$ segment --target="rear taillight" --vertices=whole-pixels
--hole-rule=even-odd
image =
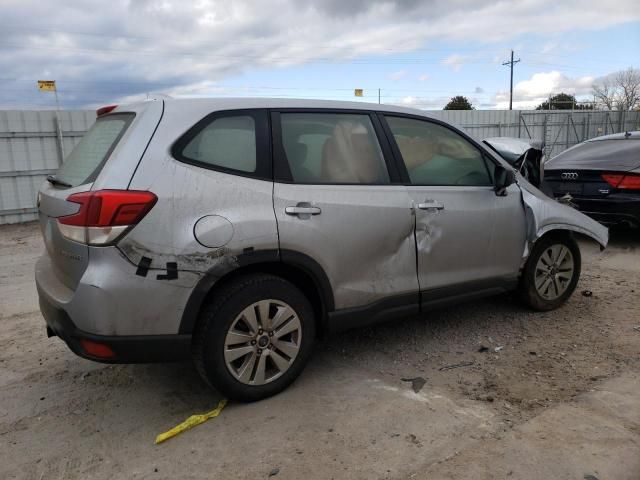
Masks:
[[[640,174],[633,173],[623,174],[616,174],[611,173],[607,174],[602,174],[602,178],[610,185],[615,188],[619,189],[634,190],[640,190]]]
[[[110,190],[101,190],[73,194],[68,197],[67,201],[80,204],[80,208],[77,213],[57,218],[60,231],[65,237],[78,242],[93,245],[106,245],[114,242],[130,228],[140,222],[156,203],[157,199],[156,194],[146,191]]]

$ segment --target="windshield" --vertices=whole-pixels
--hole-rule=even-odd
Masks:
[[[58,180],[69,184],[73,187],[86,183],[92,182],[96,178],[110,154],[113,150],[131,122],[135,114],[131,113],[109,115],[98,119],[66,158],[56,176]]]

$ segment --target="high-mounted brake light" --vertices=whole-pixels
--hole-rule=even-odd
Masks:
[[[139,223],[155,204],[157,200],[156,194],[146,191],[110,190],[100,190],[73,194],[68,197],[67,201],[80,204],[80,208],[77,213],[57,218],[60,231],[65,237],[78,242],[93,245],[106,245],[114,242],[124,234],[126,230]]]
[[[626,174],[602,174],[602,178],[610,185],[614,188],[620,189],[631,190],[640,190],[640,174],[632,173]]]
[[[109,105],[97,109],[96,112],[97,117],[99,117],[106,114],[112,112],[116,107],[117,109],[117,105]]]

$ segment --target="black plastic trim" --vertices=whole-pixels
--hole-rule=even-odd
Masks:
[[[373,303],[360,307],[346,308],[328,313],[328,332],[334,333],[361,327],[372,324],[384,322],[402,317],[417,315],[420,313],[419,297],[419,292],[384,298]]]
[[[424,310],[456,304],[460,302],[506,292],[515,289],[518,283],[518,277],[497,277],[489,279],[477,281],[467,282],[451,286],[421,291],[421,308]]]
[[[499,277],[480,281],[469,282],[457,285],[385,298],[365,306],[342,309],[330,312],[328,316],[328,331],[332,333],[339,332],[404,317],[412,316],[431,309],[456,304],[462,301],[466,301],[502,293],[515,289],[518,283],[518,277]]]
[[[194,289],[188,300],[183,313],[179,329],[179,334],[190,334],[194,331],[200,310],[209,293],[215,284],[224,276],[244,266],[266,263],[272,264],[280,262],[284,264],[298,268],[306,273],[313,281],[320,296],[324,312],[332,311],[334,307],[334,299],[330,283],[326,274],[321,266],[309,256],[296,251],[286,250],[268,249],[250,251],[237,256],[236,262],[214,267],[203,276]]]
[[[296,251],[281,248],[280,253],[281,259],[283,263],[297,267],[303,270],[313,279],[320,294],[322,302],[324,306],[325,312],[330,312],[334,310],[335,306],[333,292],[330,282],[322,266],[310,256]]]
[[[179,334],[192,334],[198,319],[198,315],[203,304],[212,287],[223,277],[229,273],[243,266],[259,263],[270,263],[279,261],[278,249],[268,249],[266,250],[252,250],[237,256],[235,262],[225,263],[218,265],[207,271],[195,286],[188,300],[183,313],[179,329]]]

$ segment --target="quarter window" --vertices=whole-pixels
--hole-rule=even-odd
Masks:
[[[246,115],[226,116],[215,119],[192,138],[182,150],[181,155],[189,160],[207,165],[249,173],[256,172],[257,159],[256,142],[256,129],[254,117]]]
[[[297,183],[341,184],[389,184],[389,176],[384,159],[374,128],[368,115],[362,114],[318,113],[281,113],[282,144],[293,181]]]
[[[400,117],[387,116],[386,119],[401,154],[412,184],[421,185],[470,186],[488,186],[493,184],[485,158],[479,149],[453,130],[432,122]]]

